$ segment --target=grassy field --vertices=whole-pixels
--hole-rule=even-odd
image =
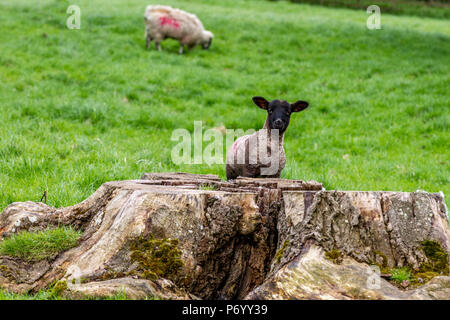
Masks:
[[[204,0],[194,1],[158,1],[196,13],[216,37],[209,52],[197,48],[182,56],[177,54],[178,44],[171,40],[162,43],[163,53],[145,49],[143,11],[149,0],[82,0],[74,2],[81,7],[81,30],[70,30],[65,27],[69,1],[0,0],[1,21],[0,46],[0,211],[13,201],[39,200],[44,191],[48,189],[48,204],[58,207],[72,205],[84,199],[106,181],[138,178],[146,171],[181,171],[225,175],[224,165],[174,165],[171,159],[171,149],[177,143],[170,140],[172,131],[177,128],[193,129],[193,120],[202,121],[205,129],[223,126],[227,128],[258,129],[264,124],[265,113],[252,104],[251,96],[262,95],[269,99],[308,100],[312,106],[300,114],[294,114],[285,138],[287,163],[282,177],[320,180],[327,189],[415,191],[419,189],[450,194],[450,141],[449,126],[450,84],[450,21],[444,20],[381,14],[382,30],[367,30],[366,25],[367,14],[362,11],[326,8],[285,2]]]
[[[381,12],[408,15],[422,16],[446,19],[450,19],[450,6],[448,0],[437,1],[417,0],[289,0],[298,3],[307,3],[335,7],[344,7],[353,8],[359,10],[366,10],[371,5],[376,5],[380,7]],[[274,2],[278,0],[270,0]]]

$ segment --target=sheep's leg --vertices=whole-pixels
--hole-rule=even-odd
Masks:
[[[259,166],[246,164],[246,165],[243,166],[242,171],[240,175],[244,177],[251,177],[253,178],[258,177],[261,175],[260,168]]]
[[[183,51],[184,45],[180,43],[180,47],[178,52],[179,54],[183,54]]]
[[[231,180],[237,178],[239,175],[236,169],[235,169],[233,165],[226,164],[226,174],[227,180]]]
[[[161,47],[160,42],[155,40],[155,45],[157,50],[160,51],[161,51]]]
[[[152,39],[150,35],[148,34],[147,33],[146,42],[146,48],[148,49],[150,45],[150,43]]]

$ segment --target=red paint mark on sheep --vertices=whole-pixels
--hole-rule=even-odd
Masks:
[[[179,28],[180,26],[180,25],[176,19],[171,18],[164,16],[165,17],[160,17],[160,25],[162,26],[166,25],[176,27],[174,28]]]

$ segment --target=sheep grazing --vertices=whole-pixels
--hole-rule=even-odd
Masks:
[[[300,112],[308,107],[308,102],[300,100],[291,104],[283,100],[278,100],[268,101],[262,97],[253,97],[253,102],[259,107],[267,111],[268,113],[266,121],[262,129],[250,135],[246,135],[239,138],[234,142],[227,154],[226,167],[226,172],[227,180],[234,179],[239,176],[248,177],[266,177],[279,178],[286,162],[285,154],[283,146],[284,134],[289,124],[290,118],[292,112]]]
[[[182,54],[185,44],[190,49],[200,44],[204,49],[208,49],[212,42],[213,34],[209,31],[205,30],[200,20],[194,15],[186,12],[179,9],[175,9],[169,6],[155,5],[150,5],[146,7],[144,18],[146,26],[146,47],[149,48],[150,42],[154,39],[157,50],[161,50],[160,42],[165,39],[168,38],[179,40],[180,44],[179,54]]]

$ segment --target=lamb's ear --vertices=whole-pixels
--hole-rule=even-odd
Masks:
[[[291,103],[291,108],[292,112],[299,112],[305,109],[309,106],[309,103],[305,101],[300,100],[296,102],[292,104]]]
[[[269,103],[265,98],[258,96],[254,97],[252,99],[255,104],[262,109],[267,110]]]

